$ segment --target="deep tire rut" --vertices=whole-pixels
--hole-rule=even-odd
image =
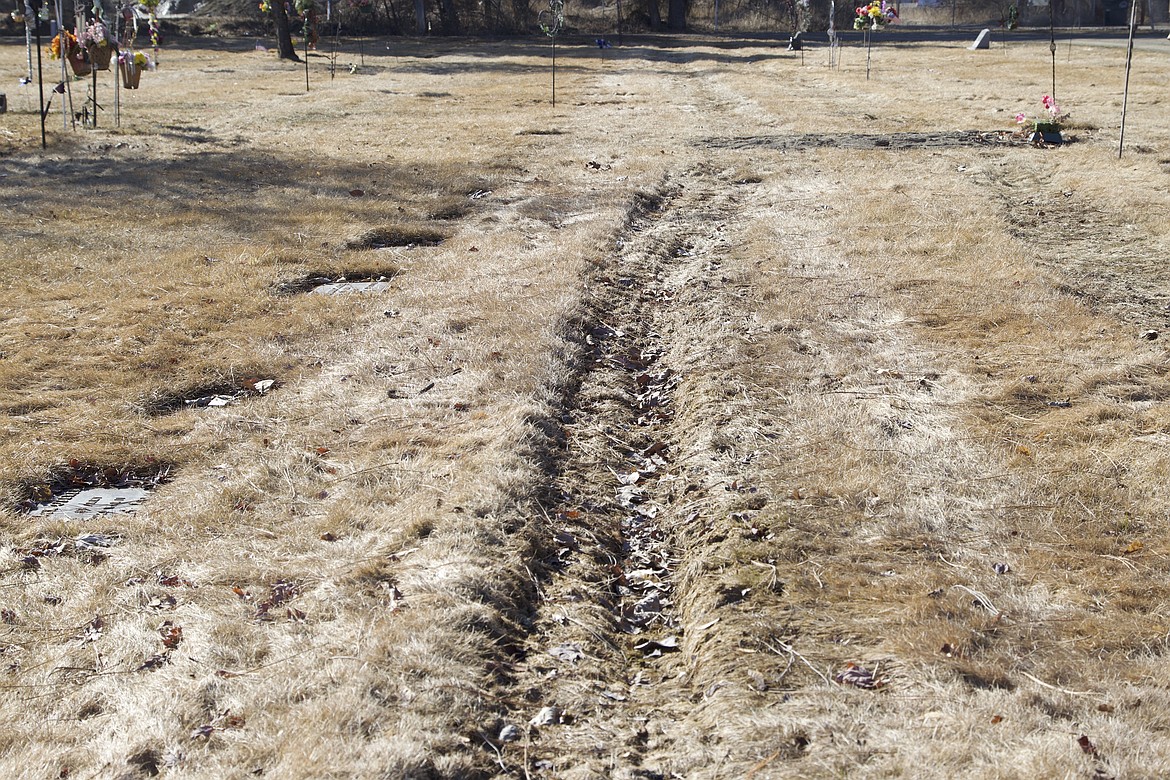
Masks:
[[[606,777],[668,777],[674,770],[672,745],[685,738],[694,693],[687,674],[694,661],[686,651],[688,628],[682,605],[694,599],[679,590],[677,575],[691,553],[680,531],[698,516],[707,480],[695,477],[695,463],[680,464],[680,454],[692,450],[678,417],[685,360],[697,350],[676,332],[685,289],[709,287],[705,277],[719,274],[718,254],[730,245],[722,235],[736,205],[729,195],[734,185],[702,167],[665,181],[656,193],[639,199],[614,244],[614,255],[598,266],[587,285],[579,382],[564,404],[562,445],[551,465],[547,507],[550,553],[538,578],[542,599],[533,623],[524,660],[516,666],[515,708],[501,735],[500,765],[507,776]]]

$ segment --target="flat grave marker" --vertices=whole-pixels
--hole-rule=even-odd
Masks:
[[[138,511],[149,496],[149,492],[142,488],[131,487],[127,488],[89,488],[62,494],[35,508],[30,514],[35,515],[47,516],[53,519],[85,519],[101,515],[114,514],[130,514]]]

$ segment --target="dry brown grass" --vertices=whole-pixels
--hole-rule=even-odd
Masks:
[[[548,106],[544,50],[518,43],[398,44],[331,82],[319,60],[308,96],[299,71],[242,46],[175,48],[125,101],[122,128],[52,134],[44,154],[25,96],[10,94],[0,169],[6,217],[0,345],[0,603],[0,774],[13,777],[436,776],[934,777],[1159,776],[1166,774],[1166,465],[1168,380],[1164,342],[1138,336],[1166,326],[1167,134],[1158,124],[1167,68],[1157,53],[1138,52],[1126,159],[1114,159],[1122,50],[1078,45],[1059,71],[1061,99],[1080,124],[1077,143],[1055,151],[1012,145],[881,148],[850,135],[1004,129],[1046,91],[1046,45],[973,53],[956,46],[877,46],[875,79],[865,83],[861,49],[845,49],[842,71],[828,71],[824,49],[800,57],[768,47],[711,48],[698,41],[685,50],[566,48],[555,110]],[[667,445],[664,470],[644,482],[661,509],[656,537],[669,551],[670,598],[660,630],[623,633],[618,603],[631,562],[615,492],[632,452],[658,440]],[[98,466],[175,469],[141,512],[78,522],[19,514],[16,501],[71,461]],[[628,408],[642,385],[582,337],[600,324],[619,331],[671,372],[669,414],[647,429]],[[307,278],[388,277],[390,292],[353,299],[299,294]],[[221,409],[180,408],[181,398],[239,389],[259,377],[279,384]],[[874,670],[886,685],[871,691],[830,682],[849,662]],[[683,651],[647,659],[634,645],[670,628]],[[541,706],[563,709],[563,725],[527,728]],[[576,641],[585,657],[565,663],[547,649]],[[0,67],[15,74],[23,50],[2,47]],[[841,145],[777,145],[776,139],[824,137]],[[113,545],[93,551],[74,539],[104,533]],[[507,723],[520,727],[519,742],[496,740]]]

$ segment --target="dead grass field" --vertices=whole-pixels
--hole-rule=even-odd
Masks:
[[[959,44],[876,44],[868,82],[863,48],[848,46],[834,71],[824,50],[694,38],[688,46],[560,47],[556,108],[550,106],[546,48],[523,42],[444,41],[346,44],[335,79],[315,56],[307,95],[302,70],[242,44],[181,42],[123,98],[121,126],[64,132],[54,112],[42,153],[33,92],[10,89],[0,128],[0,320],[0,776],[21,778],[442,777],[796,778],[817,777],[1155,778],[1170,775],[1170,511],[1170,333],[1170,132],[1165,121],[1170,49],[1136,52],[1125,158],[1116,157],[1125,51],[1079,42],[1057,53],[1057,95],[1074,122],[1069,146],[1041,150],[1006,138],[1016,111],[1036,113],[1051,76],[1046,42],[971,53]],[[152,486],[140,511],[69,520],[24,511],[74,483]],[[325,296],[306,291],[338,278],[388,281],[383,293]],[[0,46],[0,81],[23,75],[23,46]]]

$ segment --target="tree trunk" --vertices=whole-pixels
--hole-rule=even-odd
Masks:
[[[449,35],[456,35],[460,32],[460,27],[456,9],[455,0],[440,0],[440,8],[443,33]]]
[[[669,0],[668,7],[668,25],[671,30],[682,31],[686,29],[687,0]]]
[[[284,0],[272,0],[271,8],[275,23],[278,52],[280,59],[286,59],[298,62],[301,61],[295,50],[291,35],[290,23]]]
[[[661,17],[658,0],[647,0],[647,6],[649,21],[649,25],[651,29],[656,30],[660,29],[662,25]]]
[[[426,11],[425,0],[414,0],[415,22],[416,33],[419,35],[426,35],[428,31],[427,28]]]

